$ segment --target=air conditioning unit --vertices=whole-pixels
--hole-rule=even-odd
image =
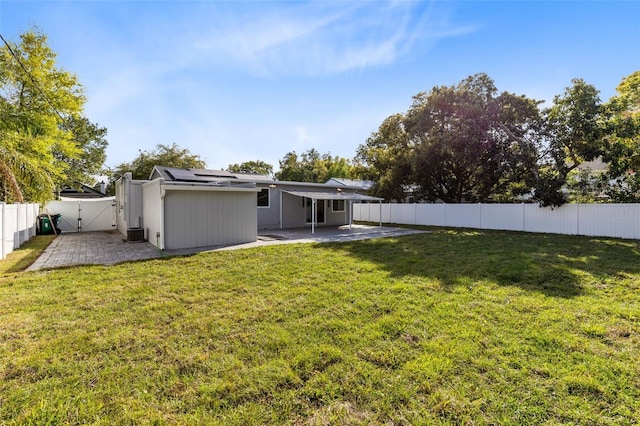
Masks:
[[[131,228],[127,230],[127,242],[143,242],[145,241],[144,236],[144,229],[142,228]]]

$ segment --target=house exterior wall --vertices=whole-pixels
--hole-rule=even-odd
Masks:
[[[265,185],[261,186],[257,186],[261,189],[269,189],[269,207],[257,207],[257,219],[258,229],[275,229],[280,227],[280,188],[270,188]]]
[[[338,211],[334,212],[332,209],[333,200],[327,200],[325,209],[326,221],[326,225],[331,226],[336,226],[345,225],[349,223],[349,214],[350,204],[348,200],[344,200],[344,211]]]
[[[269,229],[279,229],[281,217],[280,213],[281,197],[282,194],[282,228],[302,228],[311,225],[307,222],[306,205],[305,207],[306,200],[302,198],[282,191],[309,190],[318,189],[318,186],[307,188],[299,186],[278,184],[276,188],[270,188],[266,185],[257,184],[260,189],[265,188],[269,188],[269,207],[257,207],[258,229],[262,230]],[[349,202],[345,199],[345,211],[337,212],[332,212],[332,202],[329,200],[317,200],[318,204],[325,203],[325,221],[317,224],[319,226],[337,226],[349,223]]]
[[[141,202],[144,206],[142,213],[142,219],[145,238],[146,239],[160,249],[164,249],[164,240],[165,236],[163,222],[163,196],[162,179],[157,179],[140,185],[141,193]]]
[[[286,193],[282,193],[283,201],[282,203],[283,207],[283,213],[282,217],[283,221],[283,228],[298,228],[307,226],[306,217],[306,209],[303,198]],[[321,203],[321,200],[317,201]]]
[[[125,235],[128,229],[135,228],[139,228],[145,226],[142,220],[143,214],[142,185],[145,181],[131,180],[131,173],[127,173],[116,182],[116,218],[118,231]]]
[[[256,191],[192,191],[166,188],[164,199],[164,249],[176,249],[245,243],[255,241],[257,237],[257,226]]]

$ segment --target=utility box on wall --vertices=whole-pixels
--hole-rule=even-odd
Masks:
[[[144,236],[144,229],[142,228],[131,228],[127,230],[127,241],[130,242],[143,242],[145,241]]]

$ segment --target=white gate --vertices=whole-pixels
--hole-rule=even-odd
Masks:
[[[45,208],[51,215],[58,214],[62,214],[59,228],[64,232],[77,232],[104,231],[116,229],[116,204],[115,197],[98,199],[66,200],[52,201],[47,203]]]

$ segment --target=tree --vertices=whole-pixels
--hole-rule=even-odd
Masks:
[[[57,187],[68,181],[72,173],[87,173],[102,166],[105,145],[104,132],[100,136],[101,140],[93,146],[88,134],[77,136],[75,132],[84,121],[82,115],[85,99],[82,88],[75,75],[61,69],[56,64],[56,54],[47,46],[47,37],[36,29],[20,35],[20,42],[16,44],[2,40],[5,44],[0,51],[0,200],[8,202],[35,201],[43,202],[52,198]],[[86,149],[92,152],[82,159]]]
[[[73,141],[80,150],[80,155],[72,158],[60,156],[59,160],[65,162],[70,166],[67,172],[66,185],[73,186],[77,181],[91,186],[95,185],[95,176],[101,173],[106,159],[106,150],[108,143],[106,139],[107,129],[90,122],[86,117],[71,117],[65,124],[66,128],[73,133]]]
[[[298,156],[295,151],[289,152],[285,156],[279,163],[280,169],[276,174],[276,180],[323,183],[333,177],[341,177],[348,178],[352,176],[352,171],[353,167],[348,160],[337,156],[333,156],[329,153],[325,154],[321,154],[316,150],[312,148]]]
[[[271,177],[273,176],[273,166],[261,160],[257,160],[255,161],[249,161],[238,164],[232,164],[228,166],[228,171],[236,173],[258,174],[265,175]]]
[[[578,168],[571,171],[567,176],[567,181],[565,187],[566,194],[565,197],[569,202],[576,203],[595,203],[603,201],[603,194],[608,186],[606,176],[602,171],[595,171],[588,168]]]
[[[386,118],[380,126],[378,130],[369,137],[366,142],[358,147],[355,159],[361,177],[375,181],[375,186],[369,191],[373,195],[390,200],[403,201],[407,195],[406,190],[413,182],[411,161],[413,153],[409,143],[409,137],[405,129],[405,118],[403,114],[395,114]]]
[[[493,81],[485,74],[476,74],[451,87],[435,87],[429,92],[416,95],[404,121],[409,140],[408,145],[413,151],[413,175],[420,197],[429,200],[440,200],[451,203],[470,202],[481,202],[493,199],[504,199],[527,191],[526,183],[537,158],[536,154],[541,122],[537,106],[539,102],[505,92],[499,95]]]
[[[566,184],[569,173],[585,162],[592,161],[605,153],[602,141],[603,132],[599,122],[602,117],[602,107],[598,94],[598,90],[593,86],[586,83],[581,79],[573,79],[571,87],[566,88],[564,94],[555,96],[552,107],[545,111],[548,128],[548,144],[537,180],[535,184],[534,197],[543,206],[559,206],[567,201],[562,191]]]
[[[603,158],[608,164],[608,178],[614,183],[608,188],[607,193],[613,201],[622,202],[640,202],[640,177],[637,172],[640,171],[640,71],[636,71],[623,79],[616,89],[617,95],[613,97],[603,107],[606,117],[603,124],[603,128],[606,150]]]
[[[104,171],[110,178],[110,182],[106,192],[113,194],[115,181],[126,173],[131,171],[133,179],[145,180],[149,178],[152,172],[154,166],[162,166],[180,168],[190,168],[201,169],[206,168],[206,163],[200,159],[200,155],[192,154],[188,149],[179,147],[175,144],[169,145],[158,144],[154,150],[140,151],[137,157],[129,163],[121,163],[114,168]]]

